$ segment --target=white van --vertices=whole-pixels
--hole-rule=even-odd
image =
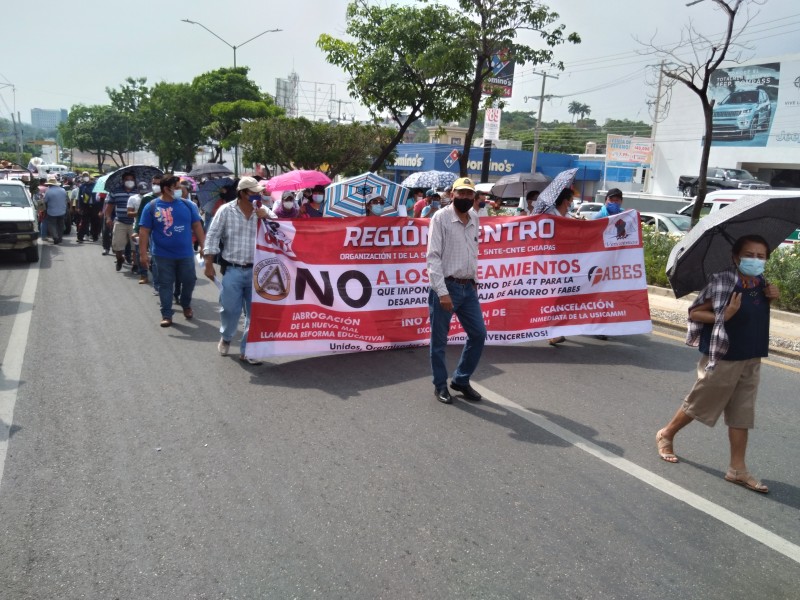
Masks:
[[[800,190],[772,189],[766,190],[717,190],[706,195],[701,212],[701,218],[707,215],[715,212],[744,197],[796,197],[800,198]],[[694,204],[693,199],[682,208],[675,212],[679,214],[687,215],[691,216]]]
[[[38,176],[46,178],[50,174],[54,174],[60,177],[71,170],[66,165],[56,164],[42,164],[38,166]]]

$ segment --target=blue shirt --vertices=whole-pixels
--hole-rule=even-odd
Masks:
[[[127,204],[129,197],[136,192],[116,192],[108,195],[107,203],[114,206],[115,220],[125,224],[133,224],[135,218],[127,216]]]
[[[46,207],[47,215],[55,217],[64,216],[66,215],[68,204],[67,192],[61,186],[55,185],[50,185],[45,193],[43,201]]]
[[[174,200],[168,203],[159,197],[156,201],[150,201],[141,215],[140,226],[150,230],[154,249],[153,254],[160,257],[177,259],[192,257],[194,253],[192,238],[192,224],[202,221],[197,206],[192,202],[181,200]]]

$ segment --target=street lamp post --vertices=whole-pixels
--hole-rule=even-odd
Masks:
[[[272,29],[264,31],[253,37],[237,45],[232,45],[201,23],[187,19],[182,19],[182,21],[190,24],[197,25],[201,27],[228,46],[233,50],[233,67],[236,68],[237,64],[236,57],[237,49],[254,40],[268,33],[277,32],[281,32],[283,29]],[[236,178],[239,175],[238,144],[234,148],[234,162],[234,174]]]

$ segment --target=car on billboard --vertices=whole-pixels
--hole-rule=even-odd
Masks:
[[[713,138],[734,137],[752,140],[758,131],[768,131],[772,112],[772,107],[768,94],[762,89],[743,90],[739,89],[731,93],[721,102],[713,107],[712,124]]]

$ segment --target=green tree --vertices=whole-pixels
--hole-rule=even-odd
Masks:
[[[319,169],[326,165],[329,176],[358,174],[369,169],[375,156],[383,151],[395,134],[394,129],[357,123],[345,124],[315,122],[302,118],[273,117],[254,121],[243,124],[242,141],[245,161],[276,165],[284,170],[299,169]],[[392,153],[387,158],[394,158]]]
[[[142,106],[141,111],[144,140],[150,150],[157,154],[161,168],[174,170],[180,167],[190,171],[194,161],[197,149],[204,141],[203,128],[209,120],[208,109],[200,102],[192,85],[185,83],[174,83],[160,82],[152,88],[149,100]]]
[[[132,128],[134,123],[131,114],[122,112],[112,106],[102,105],[85,106],[76,105],[71,108],[67,121],[60,125],[59,130],[64,146],[95,154],[97,160],[98,170],[102,171],[105,161],[109,158],[118,167],[126,165],[124,155],[141,147],[141,142]]]
[[[572,116],[573,123],[577,115],[581,113],[582,106],[583,106],[580,102],[576,101],[571,101],[568,107],[568,111]]]
[[[559,15],[536,0],[458,0],[461,16],[458,21],[464,29],[456,38],[472,51],[472,74],[462,85],[462,90],[468,99],[469,111],[469,123],[462,153],[459,160],[461,176],[466,176],[469,157],[484,90],[489,79],[493,74],[491,63],[493,55],[500,51],[505,51],[508,57],[518,65],[552,63],[554,47],[565,42],[580,43],[580,38],[577,33],[565,34],[565,25],[556,25]],[[535,48],[515,41],[519,32],[529,30],[539,34],[545,47]],[[487,100],[487,104],[499,99],[499,91],[495,89]],[[554,67],[563,68],[562,62],[555,62]]]
[[[370,170],[375,171],[381,168],[412,124],[422,118],[449,120],[457,119],[466,112],[465,98],[461,87],[470,70],[470,54],[457,35],[461,28],[458,17],[445,7],[437,4],[421,7],[392,5],[386,6],[371,6],[364,2],[351,2],[347,8],[347,33],[353,41],[345,41],[323,33],[316,44],[325,53],[327,62],[342,68],[348,75],[349,94],[367,107],[376,119],[387,112],[398,129],[382,150],[375,155]]]
[[[229,150],[240,143],[242,123],[262,118],[275,117],[283,115],[285,111],[270,101],[237,100],[232,102],[218,102],[210,107],[210,114],[214,120],[203,128],[204,135],[214,140],[218,140],[218,144],[214,148],[214,154],[209,162],[222,162],[222,150]]]

